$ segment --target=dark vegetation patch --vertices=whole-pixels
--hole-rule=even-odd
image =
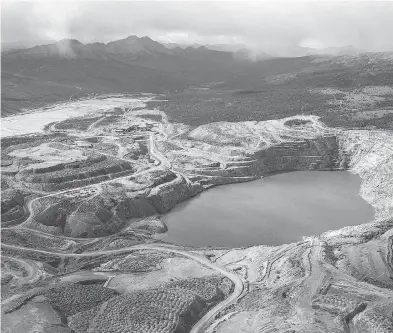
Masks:
[[[329,70],[313,73],[304,73],[287,82],[276,84],[269,84],[263,80],[244,79],[233,82],[229,81],[213,89],[201,91],[189,90],[167,96],[168,101],[160,103],[159,108],[167,114],[171,122],[178,122],[193,126],[222,121],[236,122],[245,121],[262,121],[287,117],[302,114],[310,114],[320,116],[322,121],[330,126],[353,128],[372,126],[385,129],[392,129],[392,114],[387,114],[379,118],[361,119],[353,115],[357,112],[378,109],[389,109],[393,107],[393,97],[388,97],[383,101],[377,102],[374,106],[364,105],[358,105],[342,107],[339,101],[345,101],[346,92],[359,92],[364,87],[370,85],[384,85],[393,86],[393,65],[391,70],[387,73],[363,74],[359,71],[352,72],[348,70]],[[343,93],[327,94],[312,92],[315,87],[339,89]]]
[[[21,112],[23,108],[36,108],[45,106],[52,103],[69,100],[71,96],[77,93],[73,99],[86,97],[93,91],[88,88],[83,89],[83,91],[79,91],[73,84],[66,84],[58,82],[54,82],[53,77],[51,81],[46,80],[48,79],[19,74],[23,68],[16,68],[8,71],[4,68],[2,60],[1,82],[2,98],[2,105],[1,116],[10,116]]]
[[[68,317],[82,311],[88,310],[119,294],[116,291],[96,285],[85,285],[69,283],[59,283],[61,284],[52,285],[45,287],[39,287],[28,292],[8,304],[4,310],[7,313],[13,312],[28,302],[28,301],[37,296],[45,296],[51,305],[55,306],[62,314]]]
[[[7,183],[6,179],[2,178],[1,181],[1,191],[5,190],[9,188],[8,181]]]
[[[192,292],[205,300],[205,301],[210,303],[219,301],[230,294],[233,288],[233,282],[227,278],[221,276],[216,275],[202,278],[193,278],[176,281],[170,283],[165,286],[171,288],[175,287],[176,288],[184,289]]]
[[[99,139],[98,137],[88,137],[90,138],[85,138],[85,141],[92,143],[96,143],[100,140]]]
[[[20,223],[26,218],[28,213],[24,206],[26,198],[29,194],[23,191],[13,189],[8,187],[4,189],[2,186],[1,199],[1,221],[2,227]]]
[[[16,206],[22,206],[24,203],[24,198],[26,194],[18,190],[12,189],[7,189],[2,192],[1,201],[1,212],[2,214],[15,207]]]
[[[156,122],[160,122],[162,121],[162,117],[161,115],[149,114],[144,114],[142,115],[136,115],[140,118],[141,118],[154,121]]]
[[[41,173],[33,173],[32,169],[24,170],[18,174],[20,179],[26,182],[26,186],[35,187],[49,191],[62,190],[68,188],[72,188],[99,182],[103,180],[107,180],[111,177],[134,173],[133,165],[125,161],[120,160],[102,155],[97,154],[88,158],[88,160],[75,162],[64,165],[58,165],[58,170],[53,170],[51,169],[45,170]]]
[[[146,237],[139,234],[137,235],[131,231],[121,232],[108,236],[99,239],[95,242],[91,243],[90,241],[85,244],[81,244],[76,247],[74,253],[79,253],[88,252],[101,251],[107,249],[123,248],[132,246],[146,242]],[[109,206],[107,209],[111,209]]]
[[[107,126],[113,123],[115,123],[119,120],[123,118],[122,117],[121,115],[114,114],[106,117],[97,124],[97,127],[102,127]]]
[[[104,332],[109,327],[114,327],[116,332],[124,331],[141,332],[151,332],[159,330],[159,327],[176,327],[178,332],[187,332],[197,320],[203,316],[209,309],[219,302],[232,291],[232,282],[226,278],[219,276],[213,276],[202,278],[195,278],[172,282],[158,287],[132,292],[112,298],[106,304],[104,313],[99,307],[93,308],[79,313],[69,318],[69,326],[77,333],[81,333],[89,329],[95,332]]]
[[[2,270],[4,269],[8,271],[12,271],[16,272],[24,277],[28,276],[28,273],[25,267],[18,262],[11,259],[6,258],[2,258]]]
[[[110,155],[116,156],[118,151],[118,145],[109,143],[101,141],[97,142],[98,143],[93,144],[93,148],[107,154],[112,154]]]
[[[157,267],[163,259],[175,257],[171,254],[154,252],[147,253],[140,253],[119,255],[111,257],[103,257],[91,260],[81,268],[83,269],[99,269],[100,265],[105,264],[105,271],[112,270],[110,271],[118,272],[139,273],[152,271],[157,269]],[[107,263],[113,260],[112,265]]]
[[[198,93],[194,91],[188,91],[168,96],[168,102],[162,102],[159,109],[166,112],[171,122],[178,122],[193,126],[197,126],[213,122],[226,121],[234,122],[245,121],[261,121],[286,117],[301,114],[318,114],[330,112],[336,108],[338,111],[338,106],[326,106],[326,102],[332,99],[332,96],[312,93],[306,89],[284,88],[279,89],[274,86],[258,93],[242,94],[228,90],[222,90],[214,89]]]
[[[389,114],[383,116],[378,118],[364,119],[358,119],[353,117],[353,112],[349,112],[344,114],[327,114],[323,116],[321,120],[326,124],[332,127],[342,127],[357,128],[372,129],[377,128],[375,129],[393,130],[393,113]]]
[[[38,261],[45,262],[56,268],[58,264],[59,264],[61,260],[59,256],[55,254],[50,254],[38,252],[28,251],[11,248],[2,247],[1,250],[2,255],[33,260]]]
[[[162,150],[167,151],[180,151],[184,149],[175,144],[171,142],[167,141],[161,141],[163,142],[159,142],[160,149],[160,151],[162,147]]]
[[[138,154],[141,155],[147,155],[149,151],[148,146],[149,145],[145,142],[139,141],[138,144],[139,145],[139,149]]]
[[[36,233],[21,229],[3,229],[1,235],[1,241],[6,244],[23,247],[42,249],[56,248],[57,249],[65,246],[69,243],[65,240],[60,238],[52,237],[48,237],[42,236]]]
[[[1,162],[1,167],[5,167],[10,166],[14,163],[13,162],[12,160],[6,160],[2,159]]]
[[[235,91],[231,94],[235,96],[238,95],[252,95],[256,94],[263,93],[263,91],[253,90],[242,90],[238,91]]]
[[[84,280],[76,282],[77,284],[86,285],[99,285],[103,286],[105,283],[106,279],[104,278],[102,279],[96,279]]]
[[[82,270],[91,270],[95,268],[98,268],[101,264],[106,263],[111,260],[124,258],[129,254],[131,254],[134,252],[130,250],[129,252],[121,253],[122,254],[117,253],[113,254],[107,254],[95,256],[71,257],[65,257],[63,263],[62,272],[66,273],[67,272],[72,272]]]
[[[145,107],[136,107],[134,108],[130,108],[129,111],[136,111],[145,110]]]
[[[84,97],[93,92],[99,93],[138,92],[150,92],[154,93],[171,91],[189,86],[191,82],[188,78],[182,77],[175,73],[167,71],[158,71],[154,69],[115,60],[79,59],[44,58],[40,59],[6,59],[2,59],[2,115],[8,115],[19,113],[22,108],[31,108],[40,107],[58,101],[67,101],[75,94],[74,99]],[[23,75],[17,74],[23,70]],[[75,87],[81,87],[80,91]],[[37,67],[42,69],[37,71]]]
[[[80,131],[86,130],[93,123],[98,120],[102,118],[102,116],[97,116],[99,117],[88,118],[84,117],[80,117],[72,118],[56,123],[55,128],[59,130],[82,130]]]
[[[291,119],[287,121],[283,124],[286,126],[292,127],[293,126],[299,126],[304,125],[310,123],[310,121],[309,120],[295,119]]]
[[[56,141],[67,138],[65,134],[58,133],[54,133],[52,134],[37,134],[21,136],[17,136],[7,137],[1,138],[1,147],[2,151],[12,146],[25,145],[27,147],[34,145],[38,145],[41,143],[52,141]]]
[[[2,286],[8,284],[13,279],[13,275],[9,274],[2,274],[1,277],[1,284]]]

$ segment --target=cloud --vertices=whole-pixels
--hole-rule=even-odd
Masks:
[[[340,2],[336,1],[326,2],[287,2],[275,1],[253,2],[194,2],[190,1],[182,2],[125,2],[121,1],[99,2],[47,2],[4,2],[2,10],[2,40],[7,42],[21,40],[74,38],[84,42],[102,41],[106,42],[131,35],[146,36],[163,41],[198,43],[245,43],[254,49],[268,51],[290,46],[310,43],[323,47],[334,46],[353,45],[364,50],[373,51],[393,50],[393,2]]]

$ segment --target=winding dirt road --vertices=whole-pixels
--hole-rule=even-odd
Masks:
[[[33,214],[33,206],[34,202],[44,198],[51,197],[84,189],[99,186],[103,184],[109,183],[117,180],[124,179],[131,177],[139,176],[145,173],[151,172],[162,167],[163,166],[167,166],[168,162],[166,158],[161,154],[157,154],[155,151],[154,135],[151,135],[149,141],[149,153],[152,157],[158,161],[158,164],[148,169],[140,171],[136,173],[107,180],[98,183],[85,185],[80,187],[68,189],[57,192],[50,193],[39,197],[35,198],[27,203],[27,209],[30,214],[28,218],[22,223],[15,227],[23,227],[32,218]]]
[[[234,290],[227,298],[215,306],[200,319],[193,327],[189,333],[200,333],[204,332],[208,325],[214,318],[214,316],[227,306],[238,299],[242,295],[245,288],[243,280],[236,274],[214,264],[207,259],[191,253],[170,247],[155,245],[140,245],[118,249],[92,252],[87,252],[79,254],[71,253],[65,253],[41,250],[28,248],[5,244],[2,244],[2,247],[10,249],[53,255],[57,255],[63,257],[81,257],[105,255],[110,254],[121,253],[138,250],[154,250],[178,254],[189,258],[198,262],[205,267],[212,269],[230,279],[234,284]]]
[[[141,245],[112,250],[89,252],[85,252],[80,254],[49,251],[28,248],[5,244],[1,244],[2,247],[22,251],[26,251],[51,255],[57,255],[63,257],[79,257],[96,256],[110,254],[121,253],[138,250],[154,250],[178,254],[182,256],[187,257],[198,262],[202,265],[215,271],[225,276],[234,283],[234,290],[227,298],[215,306],[200,319],[191,329],[190,333],[203,333],[214,318],[214,316],[227,306],[238,299],[243,293],[245,289],[243,280],[236,274],[214,264],[206,258],[184,251],[179,250],[175,248],[155,245]],[[149,137],[149,153],[152,158],[158,161],[157,165],[151,168],[144,170],[132,175],[133,176],[140,175],[144,173],[149,172],[162,167],[172,169],[171,163],[162,153],[157,150],[154,140],[154,134]],[[30,214],[26,221],[16,228],[24,228],[24,225],[34,216],[33,207],[34,202],[41,199],[87,188],[94,187],[120,179],[132,176],[128,175],[118,178],[112,179],[96,184],[91,184],[77,188],[69,189],[62,191],[45,195],[34,199],[28,202],[27,207]],[[50,236],[49,234],[38,231],[34,231],[45,236]],[[71,237],[61,236],[58,238],[71,239],[76,239]]]

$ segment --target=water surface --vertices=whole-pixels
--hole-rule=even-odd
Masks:
[[[311,172],[292,172],[274,175],[263,179],[246,183],[234,184],[216,187],[202,193],[196,197],[179,204],[162,218],[167,225],[169,230],[165,235],[161,236],[162,240],[182,245],[201,246],[222,246],[235,247],[257,245],[275,245],[299,241],[302,236],[318,234],[325,231],[337,229],[345,226],[359,224],[372,221],[374,213],[372,207],[359,196],[360,177],[349,172],[343,171],[330,172],[326,171],[313,171]]]

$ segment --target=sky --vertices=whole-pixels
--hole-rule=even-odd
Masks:
[[[305,1],[266,1],[217,2],[187,1],[70,1],[33,1],[29,2],[9,1],[2,1],[1,16],[1,32],[2,42],[57,40],[68,38],[77,39],[82,42],[104,42],[124,38],[130,35],[147,36],[161,42],[212,44],[245,44],[252,50],[270,52],[298,45],[308,47],[322,48],[326,47],[352,45],[364,51],[393,51],[393,1]]]

